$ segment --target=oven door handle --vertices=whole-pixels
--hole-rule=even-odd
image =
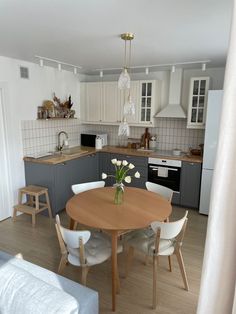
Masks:
[[[176,171],[180,170],[176,168],[160,167],[148,166],[150,167],[152,171],[158,171],[159,168],[163,168],[168,170],[169,171]]]

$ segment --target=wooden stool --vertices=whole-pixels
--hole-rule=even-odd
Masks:
[[[52,214],[51,209],[48,192],[48,189],[44,187],[38,186],[30,185],[23,188],[19,189],[18,196],[18,205],[15,205],[14,208],[13,219],[15,222],[17,211],[32,215],[32,224],[34,228],[35,226],[35,215],[46,209],[48,209],[50,219],[52,218]],[[39,198],[41,195],[45,195],[46,199],[46,203],[39,202]],[[24,194],[29,197],[29,199],[26,203],[22,204],[22,199]]]

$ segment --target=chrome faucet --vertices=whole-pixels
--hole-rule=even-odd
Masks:
[[[64,139],[61,146],[61,135],[64,134],[66,138],[67,143],[68,141],[68,134],[64,131],[60,131],[58,134],[58,146],[56,147],[58,151],[62,151],[63,147],[68,145],[69,144],[65,144],[65,140]]]

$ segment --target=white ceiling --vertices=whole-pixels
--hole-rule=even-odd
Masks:
[[[0,0],[0,55],[36,62],[35,55],[39,55],[82,66],[84,71],[88,72],[97,68],[121,67],[123,61],[124,43],[118,36],[123,32],[135,32],[135,38],[132,43],[132,66],[181,62],[209,59],[212,60],[211,66],[220,66],[225,64],[229,35],[233,0],[85,0]]]

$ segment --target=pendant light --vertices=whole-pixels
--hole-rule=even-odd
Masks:
[[[127,122],[125,117],[123,117],[123,121],[120,124],[118,130],[118,136],[129,137],[130,133],[130,128]]]
[[[131,98],[130,92],[129,95],[126,102],[125,101],[124,108],[124,115],[133,115],[134,117],[135,113],[135,105]]]
[[[118,81],[118,85],[119,89],[130,89],[130,77],[129,72],[131,57],[131,42],[134,38],[134,34],[132,33],[124,33],[120,35],[121,39],[125,41],[125,47],[124,60],[124,64],[123,69],[121,73]],[[129,46],[127,48],[127,41],[129,42]]]

